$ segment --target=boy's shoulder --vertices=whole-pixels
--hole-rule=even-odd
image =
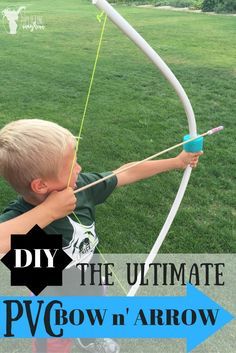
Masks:
[[[96,172],[92,172],[80,173],[78,177],[77,183],[80,187],[88,184],[105,177],[106,176],[112,174],[112,172],[110,171],[106,172],[102,172],[100,173]],[[113,183],[118,181],[115,175],[112,178],[111,176],[111,181],[113,178]]]
[[[23,196],[18,196],[14,201],[10,202],[6,208],[2,211],[2,214],[0,214],[0,223],[1,223],[16,217],[28,211],[34,207],[25,201],[24,200],[22,197]]]
[[[94,205],[97,205],[103,203],[116,187],[117,185],[117,179],[116,175],[111,176],[113,177],[107,179],[100,183],[86,190],[81,192],[78,197],[81,198],[85,197],[91,199],[89,200],[93,200]],[[110,172],[94,173],[80,173],[77,181],[76,185],[78,189],[84,186],[101,179],[107,176],[112,174],[111,170]]]

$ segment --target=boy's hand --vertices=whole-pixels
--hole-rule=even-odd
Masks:
[[[64,217],[68,215],[73,212],[74,208],[75,210],[77,200],[74,194],[74,190],[70,187],[67,188],[61,191],[55,191],[51,192],[44,202],[41,205],[45,207],[51,215],[54,221],[55,220],[56,220]]]
[[[197,167],[199,156],[200,156],[204,153],[202,151],[200,152],[195,153],[191,153],[184,151],[182,151],[176,158],[177,164],[177,168],[182,169],[186,169],[189,164],[191,166],[189,167],[195,168]]]

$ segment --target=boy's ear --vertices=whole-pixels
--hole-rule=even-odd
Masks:
[[[35,193],[43,195],[47,193],[48,191],[48,187],[47,183],[40,178],[36,179],[34,179],[31,183],[31,190]]]

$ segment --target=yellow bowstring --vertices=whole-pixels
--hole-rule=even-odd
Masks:
[[[105,27],[107,19],[107,14],[104,19],[98,46],[95,60],[91,77],[88,91],[87,95],[84,109],[81,122],[78,136],[76,136],[76,145],[75,152],[71,168],[67,185],[68,188],[69,186],[71,181],[73,169],[76,162],[79,145],[81,138],[83,128],[86,114],[90,97],[93,84],[96,70],[101,48],[103,36],[104,35]],[[101,14],[100,17],[98,18],[101,18]]]
[[[107,15],[105,15],[102,28],[97,50],[95,60],[91,77],[88,91],[87,95],[84,109],[81,122],[78,136],[74,137],[76,138],[76,143],[74,156],[70,171],[69,177],[68,180],[67,187],[69,187],[71,180],[73,171],[77,158],[77,154],[79,149],[79,145],[81,138],[83,128],[86,114],[93,84],[96,70],[101,48],[106,23],[107,19]],[[109,266],[110,271],[111,271],[119,284],[125,295],[127,295],[127,292],[117,276],[112,268]],[[83,227],[83,225],[77,215],[73,211],[72,215],[73,214],[75,218],[82,227]],[[100,250],[97,245],[97,250],[101,256],[105,263],[107,263],[107,262],[104,256]],[[97,16],[98,21],[101,22],[101,19],[104,13],[102,12],[101,14]]]

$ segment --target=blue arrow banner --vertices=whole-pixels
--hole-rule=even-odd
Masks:
[[[30,338],[34,337],[41,338],[59,337],[64,338],[96,338],[100,337],[121,338],[185,338],[187,342],[187,351],[190,351],[233,319],[232,315],[193,286],[187,285],[187,296],[159,297],[75,297],[0,297],[0,337]]]

